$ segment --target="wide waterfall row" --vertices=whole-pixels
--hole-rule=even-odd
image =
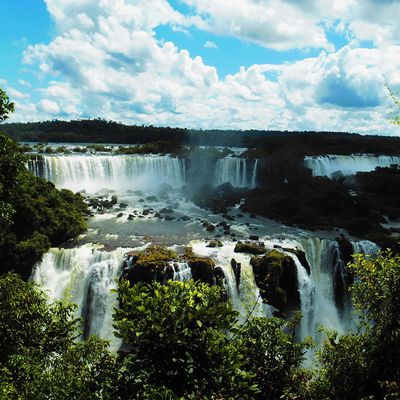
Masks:
[[[119,191],[134,190],[154,190],[162,183],[166,183],[174,187],[182,187],[186,182],[186,173],[185,160],[169,156],[153,155],[106,155],[80,154],[78,155],[41,155],[28,161],[28,167],[35,175],[40,176],[52,182],[58,187],[68,188],[74,191],[86,190],[91,193],[96,192],[101,189],[110,189]],[[226,157],[217,161],[214,170],[210,169],[210,174],[214,174],[214,184],[218,185],[229,181],[234,187],[252,188],[256,187],[256,178],[258,161],[235,157]]]
[[[215,185],[219,185],[223,183],[230,182],[234,187],[253,188],[256,186],[256,179],[258,160],[249,160],[237,157],[226,157],[218,160],[215,167],[214,182]]]
[[[116,295],[110,290],[116,288],[116,281],[120,275],[123,258],[126,249],[118,249],[111,252],[101,251],[92,245],[86,245],[73,249],[51,249],[34,269],[33,278],[56,299],[66,299],[78,305],[77,315],[83,318],[83,335],[96,334],[110,340],[113,347],[117,348],[120,342],[113,336],[112,319],[113,310],[116,305]],[[310,335],[318,340],[318,328],[322,325],[342,333],[352,328],[354,324],[351,303],[347,289],[349,282],[338,241],[315,238],[307,238],[280,243],[275,241],[265,241],[266,249],[282,245],[282,250],[293,259],[297,270],[297,285],[300,296],[300,306],[303,317],[300,324],[298,335],[302,339]],[[204,256],[211,257],[224,276],[224,286],[235,308],[245,319],[251,312],[253,316],[272,316],[273,308],[262,301],[250,263],[251,255],[234,252],[235,242],[224,242],[223,247],[210,249],[205,241],[193,241],[191,245],[195,253]],[[184,262],[172,264],[174,268],[173,280],[188,281],[191,277],[190,267]],[[378,250],[377,246],[370,242],[365,241],[353,243],[353,253],[375,254]],[[304,250],[308,265],[303,265],[290,248]],[[239,275],[232,265],[233,257],[240,266]]]
[[[185,164],[183,160],[167,156],[147,155],[45,155],[38,159],[29,161],[28,166],[32,172],[52,182],[58,187],[63,187],[77,191],[84,189],[89,192],[95,192],[103,188],[118,190],[149,190],[157,188],[160,184],[165,183],[175,187],[179,187],[185,184]]]
[[[388,167],[393,164],[400,165],[400,157],[396,156],[375,156],[366,154],[364,155],[329,155],[321,156],[305,157],[304,162],[305,167],[310,168],[314,176],[324,176],[331,177],[338,173],[346,176],[355,174],[358,172],[367,172],[374,171],[376,167]]]

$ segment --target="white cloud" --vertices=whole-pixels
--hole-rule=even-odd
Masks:
[[[348,46],[338,51],[325,53],[288,64],[274,64],[254,65],[220,79],[215,68],[204,63],[201,57],[192,57],[187,50],[177,48],[173,43],[158,41],[153,29],[158,25],[168,23],[176,27],[187,27],[191,24],[223,33],[223,23],[228,21],[230,34],[276,48],[287,48],[291,43],[298,47],[330,47],[319,22],[323,20],[320,6],[325,4],[335,17],[349,13],[350,6],[357,7],[358,1],[283,1],[237,0],[223,3],[227,13],[223,16],[219,2],[189,0],[200,14],[186,18],[171,8],[167,1],[103,0],[98,1],[46,0],[59,34],[47,45],[30,46],[25,53],[25,63],[54,79],[38,91],[42,99],[35,104],[25,99],[19,99],[15,119],[26,120],[57,118],[101,117],[131,123],[207,128],[322,130],[392,133],[397,131],[387,125],[386,117],[389,101],[383,85],[385,81],[394,88],[400,88],[400,46],[386,45],[384,49],[359,49]],[[338,20],[332,25],[341,31],[351,29],[348,22]],[[275,16],[268,14],[265,4],[275,4]],[[243,5],[242,9],[236,11],[232,5]],[[280,13],[286,11],[284,22]],[[159,13],[151,12],[153,6]],[[305,9],[312,16],[306,17]],[[299,31],[301,22],[303,31]]]
[[[203,45],[203,47],[211,49],[216,49],[219,47],[212,41],[206,41]]]
[[[306,48],[311,47],[332,49],[322,28],[311,14],[303,11],[298,5],[280,0],[232,0],[220,1],[198,0],[182,0],[188,5],[193,7],[201,19],[198,23],[199,27],[216,34],[235,36],[242,40],[256,43],[266,47],[278,50],[286,50],[294,48]]]
[[[40,101],[39,105],[39,109],[44,113],[50,115],[56,115],[58,114],[60,110],[58,105],[56,102],[46,99],[44,99]]]

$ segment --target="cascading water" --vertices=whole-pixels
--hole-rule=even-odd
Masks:
[[[199,255],[209,257],[213,259],[217,267],[221,268],[225,276],[224,285],[230,299],[235,309],[240,312],[241,317],[247,317],[250,312],[252,316],[272,316],[272,308],[267,304],[263,303],[260,293],[255,281],[253,270],[250,264],[251,256],[247,254],[234,252],[235,242],[224,242],[222,247],[216,248],[207,247],[206,242],[198,241],[194,241],[190,243],[194,252]],[[233,258],[241,265],[240,272],[240,283],[238,284],[231,262]]]
[[[380,249],[378,245],[377,245],[373,242],[367,240],[363,240],[363,241],[354,242],[352,243],[353,249],[353,253],[356,254],[374,255],[378,253]]]
[[[343,282],[338,283],[338,279],[343,279],[344,269],[343,261],[341,259],[338,243],[336,241],[316,238],[307,238],[300,241],[301,246],[304,251],[311,270],[308,283],[303,271],[298,271],[300,293],[300,297],[306,299],[308,296],[311,301],[307,300],[303,301],[301,308],[304,316],[304,322],[301,327],[301,337],[310,336],[317,337],[318,328],[322,325],[330,329],[343,333],[352,327],[352,320],[347,308],[349,303],[343,297],[341,308],[338,305],[336,291],[344,286]],[[340,295],[346,297],[347,293],[342,292]],[[310,294],[302,293],[302,289]]]
[[[168,156],[148,155],[85,155],[44,155],[39,158],[29,160],[28,167],[32,172],[52,182],[58,187],[64,187],[76,191],[84,189],[89,192],[95,192],[103,188],[118,190],[139,189],[144,190],[157,188],[160,184],[165,183],[175,187],[179,187],[185,184],[186,177],[185,164],[184,160]]]
[[[314,176],[323,176],[332,177],[334,174],[339,173],[343,175],[353,175],[359,172],[367,172],[374,171],[376,167],[388,167],[394,164],[400,165],[400,157],[394,156],[376,156],[366,154],[362,155],[330,155],[307,157],[304,158],[304,163],[305,167],[310,168]]]
[[[189,282],[192,277],[191,269],[189,265],[185,262],[172,262],[171,265],[174,269],[174,273],[173,280],[184,282]]]
[[[256,179],[258,160],[253,161],[237,157],[226,157],[218,160],[216,163],[214,177],[214,184],[219,185],[227,182],[231,183],[233,187],[239,187],[254,188],[256,185]]]
[[[116,281],[119,277],[123,256],[127,249],[120,248],[111,252],[104,252],[90,244],[71,249],[62,249],[54,248],[44,255],[43,260],[34,267],[32,278],[35,282],[39,283],[44,290],[48,291],[51,298],[56,299],[64,299],[77,304],[77,316],[82,317],[83,337],[92,334],[96,334],[103,338],[110,340],[111,347],[115,349],[119,347],[120,341],[113,335],[112,320],[113,309],[116,305],[116,295],[110,291],[116,288]]]

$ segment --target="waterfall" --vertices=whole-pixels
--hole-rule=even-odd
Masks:
[[[394,164],[400,164],[400,156],[384,156],[386,155],[376,156],[364,154],[362,155],[331,155],[307,157],[304,158],[304,165],[312,170],[314,176],[324,176],[331,177],[337,173],[344,175],[353,175],[359,172],[367,172],[374,171],[376,167],[388,167]]]
[[[196,241],[192,241],[191,245],[195,254],[212,258],[216,266],[222,269],[225,277],[224,282],[224,286],[228,295],[232,302],[233,308],[240,312],[241,318],[245,318],[251,313],[252,316],[272,316],[272,307],[262,301],[259,290],[256,284],[252,266],[250,264],[251,255],[247,254],[234,252],[235,243],[231,242],[224,242],[223,247],[215,248],[207,247],[206,242]],[[240,277],[240,281],[239,286],[231,264],[232,259],[241,264]]]
[[[214,184],[219,185],[227,182],[231,183],[233,187],[239,187],[254,188],[256,185],[256,179],[258,160],[255,160],[252,169],[250,166],[253,161],[243,158],[229,156],[218,160],[216,163],[214,175]]]
[[[344,264],[341,258],[338,243],[333,240],[314,238],[307,238],[300,241],[301,246],[305,253],[308,262],[311,268],[311,272],[309,276],[310,282],[308,282],[304,272],[297,263],[300,294],[300,298],[304,299],[301,305],[301,310],[305,320],[301,326],[301,332],[302,338],[309,335],[313,337],[317,337],[318,328],[322,325],[330,329],[337,330],[340,334],[346,331],[352,327],[351,315],[347,312],[349,304],[344,300],[347,295],[344,290],[345,286],[344,275]],[[342,306],[343,310],[338,307],[338,290],[343,302]],[[307,291],[310,302],[306,298]]]
[[[102,155],[85,154],[81,155],[43,155],[41,159],[32,160],[28,161],[28,168],[34,173],[52,182],[58,187],[64,187],[76,191],[84,189],[89,192],[95,192],[103,188],[118,190],[138,189],[149,190],[157,188],[160,184],[165,183],[175,187],[179,187],[184,185],[186,178],[185,164],[184,160],[168,156],[150,155]]]
[[[354,327],[354,316],[350,297],[347,291],[348,282],[345,266],[341,256],[338,243],[333,240],[314,238],[300,239],[299,245],[304,251],[308,262],[311,268],[309,275],[295,255],[291,255],[295,262],[297,269],[298,286],[300,291],[301,311],[303,315],[299,329],[299,335],[300,339],[310,336],[318,338],[317,331],[319,326],[324,326],[342,333]],[[375,243],[368,241],[351,242],[354,253],[376,254],[379,249]]]
[[[125,249],[120,248],[111,252],[105,252],[98,250],[92,243],[77,248],[67,249],[52,248],[34,268],[32,278],[36,282],[54,299],[63,299],[75,303],[78,307],[76,311],[77,316],[82,318],[83,337],[95,334],[110,341],[111,347],[115,349],[119,348],[120,340],[113,336],[112,319],[113,310],[116,305],[116,295],[110,291],[116,288],[116,280],[119,276]]]
[[[189,265],[185,262],[171,262],[171,264],[170,264],[174,269],[174,273],[173,280],[175,280],[183,282],[189,282],[192,277],[191,269]]]
[[[312,280],[305,267],[301,263],[295,254],[286,253],[293,258],[297,269],[297,276],[298,286],[300,294],[300,301],[302,317],[299,327],[298,332],[298,336],[302,339],[308,336],[314,337],[314,315],[315,293],[315,286]]]
[[[380,249],[378,245],[377,245],[373,242],[367,240],[363,240],[363,241],[354,242],[352,243],[353,249],[353,253],[355,254],[359,254],[374,255],[378,253]]]

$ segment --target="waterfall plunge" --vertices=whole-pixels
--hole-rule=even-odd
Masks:
[[[58,187],[64,187],[76,191],[84,189],[92,193],[104,188],[122,191],[130,189],[153,190],[163,183],[176,187],[184,186],[186,173],[184,160],[167,156],[149,155],[88,155],[43,155],[42,159],[30,160],[27,167],[34,173],[52,182]]]
[[[257,170],[258,164],[258,160],[254,161],[253,166],[251,161],[247,159],[235,157],[226,157],[218,160],[215,167],[214,180],[214,185],[219,185],[227,182],[231,183],[233,187],[254,188],[256,185]]]
[[[113,309],[116,305],[116,295],[110,291],[116,288],[116,281],[120,276],[123,255],[127,250],[120,248],[112,252],[104,252],[97,249],[91,243],[81,247],[70,249],[62,249],[54,248],[44,255],[43,260],[34,267],[32,279],[39,284],[54,299],[64,299],[78,305],[76,312],[77,316],[82,318],[83,335],[96,334],[103,338],[110,340],[111,347],[115,349],[119,348],[120,340],[113,335],[112,320]]]
[[[400,157],[392,156],[376,156],[366,154],[362,155],[330,155],[310,157],[305,157],[304,162],[305,167],[310,168],[312,171],[314,176],[324,176],[331,177],[337,173],[344,175],[353,175],[359,172],[367,172],[374,171],[376,167],[388,167],[394,164],[400,164]]]

